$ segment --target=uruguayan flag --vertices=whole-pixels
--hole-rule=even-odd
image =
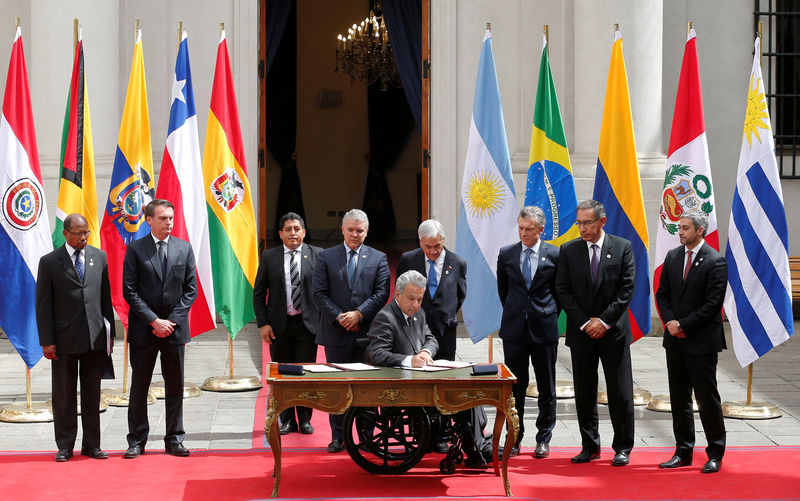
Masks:
[[[468,262],[467,285],[468,292],[462,311],[468,333],[475,343],[499,329],[502,310],[497,291],[496,272],[497,258],[500,248],[517,241],[517,220],[518,209],[514,188],[498,83],[492,51],[491,31],[487,30],[482,44],[465,165],[462,184],[456,250]]]
[[[731,327],[735,353],[742,367],[747,366],[777,345],[787,340],[793,333],[790,274],[788,260],[788,230],[778,169],[774,152],[773,136],[760,65],[760,39],[755,40],[755,54],[749,83],[746,116],[736,184],[728,233],[728,242],[725,254],[728,265],[728,285],[724,305]]]

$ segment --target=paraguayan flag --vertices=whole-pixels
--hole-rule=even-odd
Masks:
[[[755,40],[755,54],[749,83],[746,116],[735,190],[728,232],[728,242],[725,254],[728,265],[728,284],[724,305],[731,327],[735,353],[742,367],[747,366],[777,345],[787,340],[793,333],[790,274],[788,260],[788,231],[781,186],[774,150],[773,133],[766,100],[760,64],[760,38]]]
[[[486,30],[480,56],[466,158],[461,190],[456,250],[467,262],[467,296],[462,309],[467,330],[474,343],[499,329],[502,310],[497,291],[496,270],[498,253],[502,247],[518,241],[516,220],[518,213],[496,71],[493,57],[491,32]]]

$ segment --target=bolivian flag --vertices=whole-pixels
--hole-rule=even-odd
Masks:
[[[82,40],[82,30],[79,29],[66,110],[64,119],[61,148],[59,187],[55,225],[52,237],[54,247],[60,247],[65,241],[63,234],[63,221],[68,214],[79,213],[87,220],[90,233],[88,244],[100,248],[100,238],[93,147],[90,119],[89,102],[86,81]]]
[[[634,292],[629,308],[629,313],[634,341],[649,333],[651,327],[648,247],[649,242],[638,163],[626,71],[622,48],[622,36],[616,31],[612,50],[601,129],[593,199],[603,203],[606,210],[607,222],[604,228],[606,232],[629,240],[632,245],[636,268]]]
[[[208,210],[209,234],[211,242],[212,273],[214,277],[214,293],[217,312],[233,339],[241,328],[255,317],[252,302],[253,287],[258,264],[257,231],[244,151],[237,105],[224,29],[218,47],[203,159],[203,171],[205,194]]]

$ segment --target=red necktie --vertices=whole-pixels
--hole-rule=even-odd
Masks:
[[[685,282],[688,275],[691,268],[692,262],[692,251],[688,250],[686,254],[687,254],[686,264],[685,267],[683,277],[683,279]]]

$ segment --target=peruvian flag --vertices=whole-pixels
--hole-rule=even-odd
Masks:
[[[167,138],[160,173],[156,197],[171,201],[175,208],[173,235],[190,242],[195,254],[197,276],[198,294],[189,314],[191,337],[216,328],[208,222],[203,183],[203,176],[188,49],[187,31],[183,30],[178,52],[172,86],[172,96]]]
[[[49,221],[42,183],[25,60],[20,28],[17,26],[9,65],[0,121],[0,244],[0,274],[3,286],[3,297],[0,301],[0,326],[30,370],[42,357],[36,318],[36,282],[40,257],[53,250]]]
[[[709,223],[705,238],[706,243],[719,251],[718,229],[704,118],[701,84],[696,44],[696,32],[691,28],[685,47],[674,112],[661,204],[656,242],[655,267],[653,283],[654,291],[658,290],[661,270],[666,253],[681,244],[678,234],[678,225],[681,214],[690,209],[700,209],[708,215]]]

